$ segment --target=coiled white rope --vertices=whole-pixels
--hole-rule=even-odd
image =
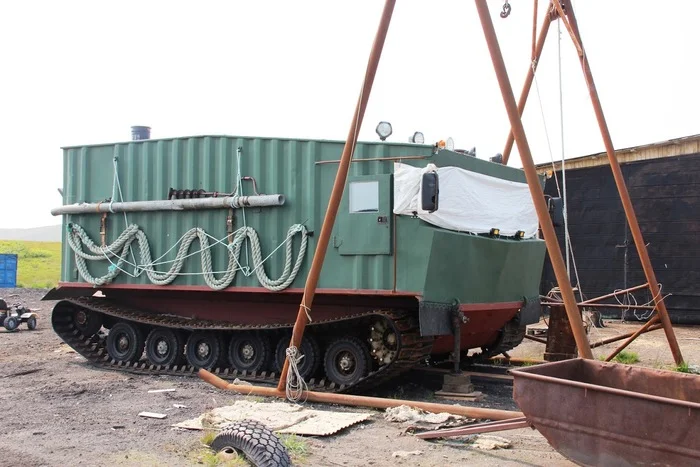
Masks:
[[[258,234],[252,227],[243,227],[237,231],[231,244],[227,248],[229,258],[227,268],[222,278],[217,279],[214,275],[208,235],[202,228],[192,228],[184,234],[175,259],[167,272],[160,272],[155,270],[146,234],[135,224],[129,225],[111,245],[98,246],[78,224],[68,224],[67,241],[74,252],[78,270],[82,278],[93,285],[104,285],[115,279],[124,267],[135,239],[138,243],[141,264],[135,266],[146,273],[150,281],[157,285],[167,285],[174,281],[180,274],[191,245],[195,239],[199,239],[202,275],[207,285],[214,290],[220,290],[229,286],[240,268],[238,260],[243,243],[246,238],[250,240],[254,267],[253,271],[262,286],[272,291],[281,291],[288,287],[295,279],[304,259],[308,241],[308,232],[303,224],[295,224],[290,227],[286,240],[284,271],[278,279],[271,279],[266,275]],[[93,277],[88,270],[87,261],[109,260],[118,257],[116,264],[109,265],[107,274],[100,277]],[[292,267],[293,245],[292,238],[297,234],[301,234],[301,242],[296,260]],[[84,245],[92,254],[82,251]]]
[[[288,373],[287,374],[285,391],[287,399],[293,402],[299,402],[304,394],[308,387],[301,375],[298,366],[304,356],[300,354],[297,348],[293,346],[286,349],[286,355],[289,361]]]

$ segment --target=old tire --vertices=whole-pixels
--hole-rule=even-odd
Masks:
[[[73,314],[73,322],[76,328],[86,337],[90,337],[97,333],[101,328],[103,324],[103,314],[94,311],[81,308],[77,308]]]
[[[3,325],[6,329],[6,330],[11,332],[16,330],[18,328],[19,324],[19,320],[15,317],[11,316],[7,316],[3,321]]]
[[[290,457],[283,444],[275,434],[260,423],[252,420],[244,420],[224,426],[222,430],[213,440],[211,447],[217,453],[223,450],[233,450],[243,453],[248,460],[256,467],[288,467],[292,466]]]
[[[109,356],[117,362],[131,363],[136,362],[140,359],[144,351],[144,347],[145,341],[141,329],[137,326],[128,322],[117,322],[110,330],[107,339],[106,345]]]
[[[303,356],[298,367],[301,377],[306,380],[307,378],[316,374],[321,364],[321,357],[320,348],[318,342],[310,333],[303,337],[299,351]],[[275,368],[278,373],[282,372],[283,367],[286,357],[286,351],[290,343],[291,335],[285,334],[278,342],[275,353]]]
[[[215,368],[220,361],[223,351],[223,343],[221,337],[218,333],[205,331],[192,332],[187,340],[186,349],[186,357],[189,364],[196,368],[211,369]]]
[[[146,339],[146,356],[150,363],[157,365],[169,366],[181,364],[184,359],[184,339],[180,332],[170,329],[157,327],[151,331]]]
[[[233,368],[239,371],[255,372],[265,370],[269,363],[272,352],[270,341],[266,336],[257,333],[247,332],[242,332],[233,334],[228,349],[228,361]]]
[[[326,374],[329,380],[341,386],[349,386],[355,384],[368,374],[370,366],[370,355],[366,345],[360,339],[353,337],[337,338],[327,349],[324,360],[324,366]]]
[[[37,322],[36,317],[32,316],[27,319],[26,323],[29,330],[35,330],[37,326]]]

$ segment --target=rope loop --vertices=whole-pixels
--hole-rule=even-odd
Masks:
[[[304,357],[296,347],[292,346],[286,349],[286,354],[289,364],[285,390],[287,399],[298,404],[308,387],[301,375],[299,369],[299,364]]]
[[[271,291],[281,291],[290,286],[296,278],[304,260],[308,243],[308,232],[304,224],[294,224],[288,230],[286,239],[267,257],[263,258],[258,233],[252,227],[243,227],[237,231],[231,244],[226,245],[228,264],[221,278],[216,278],[213,270],[211,248],[210,237],[203,228],[195,227],[186,232],[179,241],[180,245],[174,260],[161,263],[154,263],[146,234],[135,224],[129,225],[111,245],[98,246],[89,236],[81,226],[73,223],[67,226],[68,231],[67,242],[75,254],[76,264],[81,277],[86,281],[97,286],[112,282],[120,272],[126,272],[124,268],[129,265],[135,268],[136,272],[132,277],[138,277],[143,271],[154,285],[169,285],[180,275],[193,273],[181,273],[186,259],[196,253],[187,254],[193,242],[198,239],[200,246],[201,275],[208,286],[215,290],[221,290],[229,286],[235,278],[237,271],[241,270],[247,276],[254,273],[262,286]],[[284,270],[278,279],[271,279],[265,271],[264,264],[282,245],[285,245],[285,257]],[[110,261],[107,274],[100,277],[93,277],[88,270],[87,261],[105,261]],[[239,259],[242,247],[246,238],[250,242],[254,269],[241,266]],[[140,264],[131,263],[127,260],[134,242],[138,245]],[[297,235],[301,236],[301,242],[295,261],[293,257],[293,238]],[[170,269],[165,272],[156,271],[155,266],[164,263],[171,263]],[[217,244],[223,242],[215,239]]]

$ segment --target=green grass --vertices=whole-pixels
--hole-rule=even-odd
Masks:
[[[214,440],[216,436],[216,431],[206,430],[203,434],[200,440],[203,445],[210,446]]]
[[[61,242],[5,241],[0,239],[0,253],[12,253],[18,255],[18,267],[17,288],[50,288],[55,286],[60,278],[61,252]]]
[[[684,373],[691,373],[689,366],[690,365],[686,362],[684,362],[679,365],[677,365],[674,367],[675,371],[681,372]]]
[[[231,455],[226,457],[222,454],[216,453],[209,449],[204,448],[196,451],[193,457],[199,463],[212,467],[231,467],[248,466],[249,464],[242,455]],[[208,430],[203,433],[199,441],[204,445],[211,446],[218,432]]]
[[[294,464],[300,464],[304,462],[309,453],[307,445],[304,439],[293,434],[286,435],[279,435],[280,439],[286,448]]]
[[[225,458],[221,454],[215,453],[209,449],[201,449],[192,454],[195,454],[189,457],[192,460],[197,464],[202,464],[208,467],[246,467],[250,465],[243,456],[235,455],[229,458]]]
[[[632,364],[636,363],[640,361],[639,356],[636,352],[627,351],[623,350],[619,354],[615,356],[614,360],[619,363],[628,364]]]

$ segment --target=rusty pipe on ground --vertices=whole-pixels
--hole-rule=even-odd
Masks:
[[[431,439],[455,436],[463,436],[475,434],[479,434],[525,428],[532,428],[531,423],[523,416],[522,418],[491,422],[481,423],[457,428],[436,430],[419,433],[415,435],[418,439]]]
[[[551,14],[549,8],[543,22],[541,28],[537,41],[534,47],[532,60],[529,67],[518,103],[518,111],[520,116],[522,116],[531,88],[534,78],[537,65],[539,61],[552,20]],[[511,126],[503,153],[502,165],[507,165],[514,143],[514,136]]]
[[[632,336],[636,334],[636,332],[631,332],[624,334],[604,339],[591,344],[591,349],[601,346],[609,344]],[[642,333],[653,331],[662,328],[662,324],[655,324],[644,330]]]
[[[521,118],[518,109],[490,14],[485,0],[475,0],[476,5],[508,115],[511,127],[520,155],[533,202],[536,209],[551,261],[578,349],[582,357],[589,359],[593,358],[584,328],[582,320],[566,269],[558,241],[541,188]]]
[[[609,362],[623,350],[632,342],[639,336],[647,331],[652,326],[659,321],[659,315],[657,314],[644,325],[635,332],[624,342],[619,346],[607,357],[605,361]]]
[[[364,116],[393,12],[396,0],[386,0],[381,18],[372,47],[360,95],[358,99],[346,142],[343,151],[323,222],[300,304],[291,339],[290,346],[300,348],[305,328],[308,323],[309,313],[314,297],[318,281],[323,265],[330,238],[347,179],[348,172]],[[278,390],[283,390],[286,386],[290,358],[286,357],[280,376]]]
[[[601,296],[592,298],[584,301],[578,305],[586,305],[598,302],[605,299],[614,297],[618,295],[636,291],[644,288],[648,286],[648,283],[647,283],[633,287],[617,291]]]
[[[598,303],[593,303],[585,304],[579,303],[578,305],[583,307],[594,308],[613,308],[636,309],[652,310],[657,307],[653,305],[632,305],[620,304]],[[541,306],[560,306],[564,303],[560,302],[541,302]]]
[[[540,338],[532,336],[526,334],[523,336],[526,340],[527,339],[543,344],[547,344],[547,340],[545,339]]]
[[[448,413],[472,418],[498,420],[506,420],[525,416],[521,412],[435,403],[342,394],[305,391],[301,398],[306,401],[383,409],[405,405],[432,413]],[[253,395],[267,397],[287,398],[284,390],[280,390],[275,388],[232,384],[201,368],[198,373],[199,377],[206,382],[220,389],[233,391],[245,395]]]
[[[584,52],[579,58],[592,103],[599,126],[615,182],[621,199],[631,233],[649,286],[650,292],[656,304],[659,317],[663,325],[667,340],[677,366],[683,363],[683,358],[664,302],[659,287],[636,215],[615,151],[610,132],[602,109],[602,105],[594,82],[589,62]],[[565,4],[565,13],[569,19],[574,34],[579,44],[583,44],[574,11],[570,0],[563,0]]]
[[[504,361],[508,363],[515,364],[526,365],[543,364],[548,362],[544,360],[525,358],[514,358],[498,356],[494,356],[489,359],[491,361]]]

